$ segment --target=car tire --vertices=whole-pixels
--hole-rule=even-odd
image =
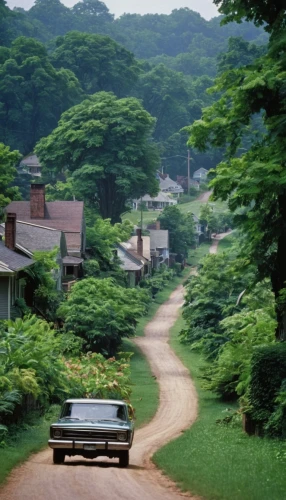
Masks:
[[[55,464],[59,464],[64,463],[65,458],[65,454],[63,450],[59,449],[54,449],[53,452],[53,463]]]
[[[125,468],[128,467],[129,463],[129,451],[122,451],[119,457],[119,465],[121,468]]]

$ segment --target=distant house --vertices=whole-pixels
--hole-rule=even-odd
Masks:
[[[169,265],[169,230],[153,229],[149,230],[150,236],[150,248],[152,263],[152,268],[159,268],[163,264]]]
[[[133,209],[137,210],[141,203],[145,204],[146,208],[156,210],[161,210],[168,206],[176,205],[177,204],[177,200],[172,198],[167,194],[162,192],[159,192],[157,196],[152,198],[148,195],[143,196],[141,199],[135,200],[133,202]]]
[[[16,226],[16,241],[15,250],[28,257],[33,258],[34,251],[50,251],[57,247],[58,249],[58,254],[56,259],[59,269],[54,273],[54,277],[57,283],[57,288],[59,291],[62,287],[62,282],[67,280],[67,276],[76,279],[82,276],[82,267],[83,259],[67,255],[67,248],[65,235],[63,231],[61,231],[47,227],[21,221],[17,221]],[[0,225],[0,234],[4,235],[5,231],[5,223]]]
[[[207,178],[208,170],[204,169],[205,168],[201,168],[197,170],[196,170],[193,175],[193,179],[199,182],[203,182],[207,180]]]
[[[17,299],[23,298],[27,299],[26,292],[26,283],[25,270],[34,264],[33,260],[20,254],[15,250],[16,242],[16,233],[15,235],[16,219],[13,214],[7,217],[5,232],[5,244],[1,239],[0,244],[0,319],[10,319],[18,315],[15,305]]]
[[[142,231],[138,228],[136,236],[132,236],[127,242],[120,243],[117,248],[117,254],[121,261],[121,268],[129,273],[129,280],[130,286],[137,285],[144,276],[148,276],[151,272],[151,261],[150,240],[150,236],[142,236]]]
[[[27,156],[21,160],[20,164],[20,168],[24,169],[23,170],[23,174],[25,172],[35,177],[41,177],[41,168],[42,168],[38,157],[34,154]]]
[[[194,214],[192,214],[194,222],[195,229],[195,233],[196,243],[198,245],[204,241],[205,239],[205,229],[203,225],[201,223],[200,225],[199,218]]]
[[[67,256],[81,258],[85,255],[85,231],[84,208],[83,202],[75,201],[63,201],[45,202],[45,188],[44,184],[31,184],[30,201],[16,201],[9,204],[6,208],[6,212],[15,213],[18,221],[30,223],[35,225],[58,230],[63,232],[66,237]]]
[[[180,194],[184,193],[184,190],[180,184],[170,178],[168,174],[165,174],[165,175],[161,177],[160,175],[159,180],[159,187],[161,192],[171,193],[172,194],[178,197],[180,196]]]
[[[118,244],[116,249],[117,251],[117,255],[121,262],[120,266],[127,274],[128,279],[127,279],[129,288],[135,287],[139,283],[143,276],[144,268],[144,260],[135,255],[133,252],[129,252],[124,244]]]

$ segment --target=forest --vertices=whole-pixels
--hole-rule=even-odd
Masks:
[[[223,71],[228,64],[237,65],[249,62],[263,52],[268,36],[263,30],[250,23],[220,25],[220,17],[207,22],[198,14],[186,8],[173,11],[171,15],[124,15],[116,20],[102,1],[86,0],[69,9],[58,0],[36,0],[35,5],[28,11],[18,8],[12,11],[5,6],[5,1],[1,0],[0,41],[1,45],[0,62],[1,86],[0,133],[4,143],[24,155],[31,152],[40,138],[49,135],[56,126],[62,113],[88,96],[100,91],[112,92],[120,99],[124,97],[134,97],[140,100],[143,106],[156,120],[152,133],[153,140],[162,159],[178,155],[186,156],[186,143],[188,136],[182,129],[200,118],[203,108],[215,101],[214,95],[206,93],[218,71]],[[202,166],[208,170],[219,162],[223,153],[214,149],[204,155],[192,150],[191,172]],[[171,176],[186,175],[187,160],[178,157],[163,161]]]

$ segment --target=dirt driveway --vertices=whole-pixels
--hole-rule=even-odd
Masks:
[[[152,454],[166,443],[177,436],[195,421],[197,413],[197,399],[196,392],[187,370],[169,347],[168,340],[169,329],[176,320],[183,301],[183,287],[179,286],[172,294],[169,300],[160,307],[155,317],[146,327],[146,336],[134,340],[149,359],[153,373],[159,382],[160,392],[160,404],[154,419],[146,426],[135,432],[134,444],[131,450],[129,469],[120,469],[115,461],[99,458],[93,461],[77,457],[67,457],[64,465],[53,465],[52,460],[52,451],[48,449],[32,456],[28,461],[11,473],[8,483],[0,491],[1,500],[114,500],[118,499],[131,500],[175,500],[183,497],[170,481],[154,468],[150,460]]]

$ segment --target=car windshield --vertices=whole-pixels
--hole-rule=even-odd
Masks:
[[[77,419],[84,420],[119,420],[126,421],[126,413],[124,405],[111,404],[93,403],[65,403],[61,416],[61,418]]]

